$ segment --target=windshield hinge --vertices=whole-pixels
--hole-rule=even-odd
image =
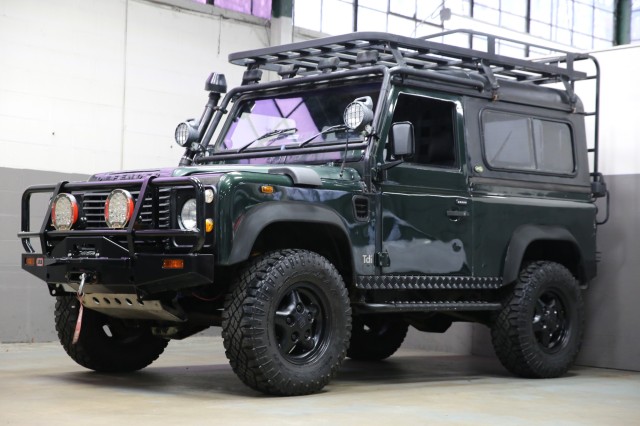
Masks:
[[[389,267],[390,265],[390,260],[389,253],[385,251],[386,252],[376,252],[374,258],[374,262],[375,266],[382,267]]]

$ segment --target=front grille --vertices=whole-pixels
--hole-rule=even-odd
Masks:
[[[157,213],[158,221],[155,225],[153,219],[154,205],[153,199],[150,194],[145,198],[137,224],[137,227],[148,228],[169,229],[170,225],[170,188],[161,188],[158,190],[157,205]],[[111,191],[96,191],[74,192],[74,194],[82,199],[82,209],[87,221],[86,224],[87,229],[96,229],[107,228],[104,212],[106,199]],[[139,191],[130,191],[133,198],[137,203]]]

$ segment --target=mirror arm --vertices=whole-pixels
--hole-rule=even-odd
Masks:
[[[372,170],[372,176],[373,174],[375,180],[377,181],[381,181],[382,179],[382,173],[387,170],[392,168],[404,162],[404,158],[400,158],[402,159],[392,161],[382,164],[378,163]]]

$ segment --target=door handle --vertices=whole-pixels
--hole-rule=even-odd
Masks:
[[[450,218],[457,220],[461,218],[467,217],[471,216],[469,212],[465,210],[447,210],[446,215]]]

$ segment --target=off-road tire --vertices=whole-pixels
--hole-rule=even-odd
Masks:
[[[408,323],[404,320],[382,315],[361,315],[353,318],[350,345],[346,356],[355,360],[371,361],[382,360],[391,356],[399,349],[405,338],[409,327]]]
[[[77,343],[72,345],[73,336],[80,304],[75,296],[58,296],[55,307],[55,325],[60,342],[67,353],[79,365],[98,372],[111,373],[121,373],[139,370],[147,366],[158,358],[168,344],[167,340],[152,335],[150,327],[141,326],[137,327],[126,326],[123,321],[86,308],[83,309],[83,315],[81,331]]]
[[[227,356],[234,371],[245,384],[254,389],[268,394],[285,396],[310,394],[321,390],[334,376],[345,357],[350,337],[351,325],[351,310],[344,282],[335,267],[325,258],[313,252],[302,250],[282,250],[264,254],[249,262],[225,299],[225,307],[222,319],[222,335]]]
[[[580,349],[583,331],[584,309],[580,288],[576,280],[567,268],[557,263],[545,261],[538,261],[529,264],[523,268],[511,294],[493,323],[491,332],[494,349],[501,362],[509,371],[518,376],[530,378],[553,378],[565,374],[572,365]]]

